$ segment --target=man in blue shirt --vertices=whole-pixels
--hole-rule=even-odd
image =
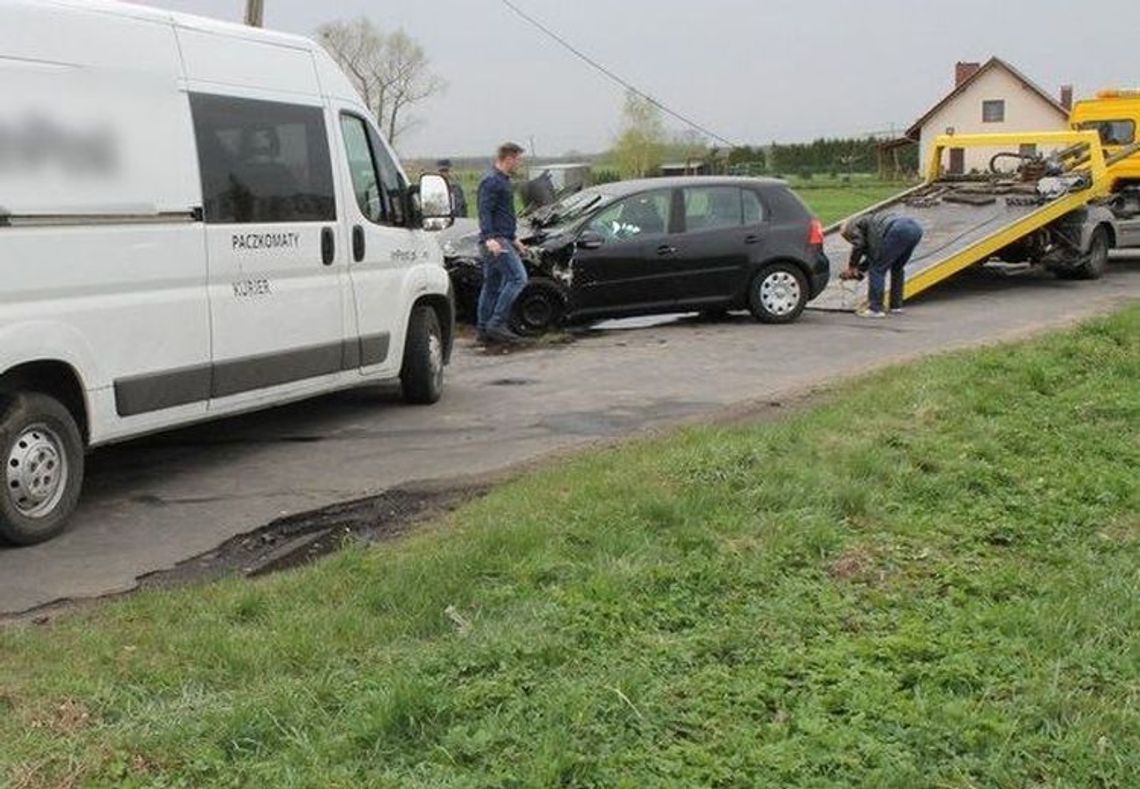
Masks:
[[[517,223],[512,186],[510,176],[520,165],[524,151],[521,146],[509,142],[500,146],[494,166],[483,178],[478,189],[478,209],[483,268],[483,284],[478,303],[477,327],[479,340],[515,344],[522,339],[510,330],[508,323],[513,305],[527,283],[527,274],[520,257],[524,249],[517,237]]]

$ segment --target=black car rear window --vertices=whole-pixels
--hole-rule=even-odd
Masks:
[[[786,186],[782,185],[772,185],[763,189],[763,198],[768,205],[774,219],[778,221],[805,220],[810,219],[813,214],[799,196]]]

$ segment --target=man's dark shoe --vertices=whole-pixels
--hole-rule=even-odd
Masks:
[[[476,337],[475,341],[477,345],[486,345],[492,341],[486,330],[480,330],[476,332]]]
[[[523,343],[524,339],[507,328],[500,326],[488,327],[485,333],[490,341],[508,345],[517,345]]]

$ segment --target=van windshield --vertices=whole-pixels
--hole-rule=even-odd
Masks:
[[[1090,130],[1097,131],[1103,145],[1131,145],[1135,140],[1136,122],[1129,119],[1120,119],[1116,120],[1100,120],[1083,122],[1077,125],[1080,130]]]

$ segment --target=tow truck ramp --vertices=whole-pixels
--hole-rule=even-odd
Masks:
[[[925,183],[848,218],[886,211],[917,220],[925,233],[906,269],[905,297],[909,299],[970,266],[985,263],[1002,250],[1077,209],[1107,195],[1111,186],[1105,158],[1097,133],[1089,131],[1018,134],[942,135],[935,140]],[[942,171],[943,152],[950,148],[980,147],[1018,150],[1029,143],[1054,152],[1049,160],[1053,173],[1024,167],[1021,174],[994,174],[975,176],[947,176]],[[841,281],[838,274],[846,268],[852,247],[839,233],[842,222],[826,228],[824,249],[831,263],[831,280],[827,289],[808,305],[817,310],[852,311],[867,302],[867,281]]]

